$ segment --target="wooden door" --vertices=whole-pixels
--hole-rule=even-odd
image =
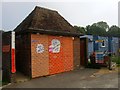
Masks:
[[[86,66],[88,60],[87,59],[87,38],[81,38],[80,41],[80,65],[82,66]]]

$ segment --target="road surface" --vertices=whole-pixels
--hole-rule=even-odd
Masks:
[[[110,71],[108,69],[104,68],[102,69],[83,69],[67,72],[55,75],[33,79],[32,80],[21,83],[14,83],[6,86],[3,88],[118,88],[118,70],[114,70]],[[120,78],[119,79],[120,81]]]

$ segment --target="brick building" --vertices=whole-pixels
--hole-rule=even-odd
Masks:
[[[79,38],[80,34],[75,31],[72,25],[71,25],[56,11],[51,10],[39,7],[35,7],[35,8],[14,30],[16,34],[16,70],[32,78],[49,75],[59,73],[68,71],[79,68],[80,64],[80,40]]]

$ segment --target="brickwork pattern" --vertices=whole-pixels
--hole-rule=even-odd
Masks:
[[[72,37],[63,37],[62,40],[63,38],[63,43],[62,41],[63,45],[62,43],[63,50],[64,54],[63,52],[64,66],[64,70],[67,71],[73,70],[73,41]]]
[[[44,76],[49,74],[49,58],[48,54],[49,56],[48,51],[48,36],[44,35],[40,35],[32,34],[31,37],[31,49],[32,47],[31,52],[31,59],[32,61],[31,62],[32,66],[31,64],[32,68],[32,78],[39,77],[40,76]],[[42,44],[44,47],[44,51],[41,53],[37,53],[36,49],[38,44]]]
[[[75,37],[73,41],[73,51],[74,55],[73,53],[74,60],[73,64],[74,62],[74,69],[78,69],[80,66],[80,38],[79,37]]]
[[[32,74],[32,78],[43,76],[55,74],[67,71],[73,70],[73,41],[74,41],[72,37],[54,36],[32,34],[31,37],[31,66]],[[56,53],[54,53],[50,51],[49,52],[50,47],[48,47],[52,45],[52,40],[54,39],[59,40],[60,42],[60,52]],[[41,53],[37,53],[36,49],[38,44],[42,44],[44,47],[44,51]]]
[[[55,53],[49,52],[49,74],[54,74],[62,72],[64,72],[64,67],[63,62],[64,64],[63,55],[63,48],[64,47],[60,46],[60,52],[59,53]],[[49,47],[51,45],[51,41],[54,39],[56,39],[60,41],[60,42],[62,46],[62,37],[53,36],[49,36]]]

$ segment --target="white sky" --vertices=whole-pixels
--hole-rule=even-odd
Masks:
[[[13,30],[29,13],[33,10],[36,5],[39,6],[51,9],[56,10],[71,24],[73,25],[84,26],[90,25],[99,21],[103,21],[107,22],[110,26],[113,25],[118,25],[118,1],[120,0],[65,0],[67,1],[63,0],[36,0],[38,2],[34,2],[35,0],[18,0],[20,1],[14,0],[2,0],[2,7],[0,3],[0,21],[3,21],[1,22],[0,23],[0,29],[7,30]],[[12,2],[15,1],[17,2]]]

